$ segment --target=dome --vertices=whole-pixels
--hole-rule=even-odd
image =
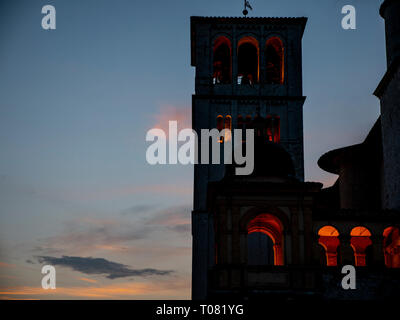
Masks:
[[[256,136],[254,143],[254,170],[251,176],[270,177],[295,177],[295,172],[293,162],[288,152],[281,146],[279,144],[270,142],[265,139],[265,137],[260,137]],[[245,148],[246,144],[244,142],[243,147],[243,154],[245,154]]]

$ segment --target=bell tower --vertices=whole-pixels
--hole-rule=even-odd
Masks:
[[[192,98],[192,126],[200,138],[200,129],[225,128],[255,129],[255,134],[261,136],[271,144],[276,144],[288,154],[293,166],[292,178],[300,182],[304,181],[303,130],[303,106],[305,99],[302,90],[302,38],[307,18],[248,18],[226,17],[191,17],[191,65],[196,68],[195,81],[195,93]],[[206,299],[209,271],[215,264],[215,245],[214,217],[207,207],[207,195],[209,183],[221,180],[225,174],[225,166],[221,164],[196,164],[194,171],[194,207],[192,213],[193,256],[192,265],[192,299]],[[262,128],[257,134],[256,128]],[[274,172],[274,168],[270,168],[269,172]]]

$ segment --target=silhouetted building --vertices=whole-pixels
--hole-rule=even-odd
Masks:
[[[388,70],[375,93],[381,99],[381,115],[363,143],[331,151],[323,155],[318,162],[321,168],[339,176],[335,184],[325,190],[319,182],[304,182],[303,133],[303,111],[301,42],[307,18],[227,18],[191,17],[192,65],[196,67],[196,82],[193,100],[193,128],[200,134],[200,129],[249,128],[255,130],[255,166],[252,175],[240,176],[234,174],[235,165],[196,164],[194,176],[194,207],[192,215],[193,252],[192,295],[194,299],[225,297],[247,297],[351,299],[369,299],[399,297],[400,275],[400,192],[400,139],[399,88],[400,0],[386,0],[381,7],[381,15],[385,18],[388,54]],[[358,290],[344,291],[341,286],[341,265],[356,265]],[[227,140],[234,137],[221,137],[221,147]]]

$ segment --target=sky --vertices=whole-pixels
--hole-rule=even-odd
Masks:
[[[149,142],[145,141],[147,131],[155,127],[168,128],[168,120],[177,120],[180,130],[191,126],[191,97],[194,92],[194,69],[190,64],[190,16],[241,16],[243,0],[172,0],[168,1],[104,0],[0,0],[0,299],[190,299],[191,273],[191,249],[190,216],[192,205],[193,166],[189,165],[148,165],[145,156]],[[309,18],[303,40],[303,91],[307,98],[304,107],[305,176],[307,181],[321,181],[326,188],[338,178],[321,170],[317,165],[318,158],[329,150],[363,141],[379,114],[379,102],[372,94],[386,70],[384,23],[378,12],[381,0],[250,0],[253,9],[248,16],[304,16]],[[356,8],[357,30],[343,30],[341,26],[341,8],[349,3]],[[46,263],[56,266],[56,290],[43,290],[41,269]],[[43,30],[41,8],[48,3],[56,8],[56,30]]]

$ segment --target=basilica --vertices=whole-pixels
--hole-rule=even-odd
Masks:
[[[367,300],[399,298],[400,281],[400,138],[400,0],[385,0],[380,8],[380,14],[385,21],[387,71],[373,94],[380,100],[380,115],[363,142],[330,151],[320,157],[318,164],[323,170],[338,175],[337,181],[330,187],[323,189],[320,182],[304,182],[303,121],[303,105],[306,99],[302,91],[302,39],[308,18],[273,18],[191,17],[191,64],[196,68],[195,93],[192,98],[192,125],[196,132],[206,129],[254,129],[254,169],[252,174],[244,176],[234,175],[235,164],[196,164],[194,170],[194,201],[192,215],[193,254],[192,267],[192,299],[205,299],[235,297],[248,299],[264,297],[283,299]],[[341,285],[343,265],[353,265],[356,270],[356,290],[344,290]],[[221,146],[232,136],[220,140]]]

